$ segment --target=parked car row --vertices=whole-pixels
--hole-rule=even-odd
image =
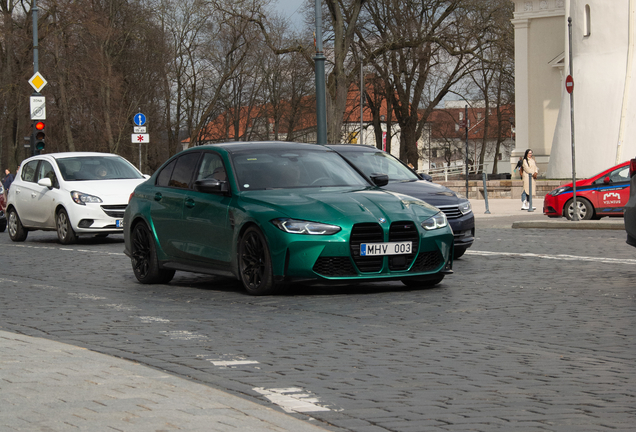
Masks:
[[[453,259],[461,256],[474,240],[474,219],[469,201],[448,189],[425,180],[393,156],[369,146],[323,146],[295,143],[264,142],[218,144],[191,148],[170,158],[151,176],[144,176],[131,164],[119,156],[100,153],[60,153],[35,156],[24,161],[9,191],[6,207],[6,221],[12,241],[25,241],[30,230],[55,230],[62,244],[74,243],[80,235],[105,235],[124,232],[125,252],[130,257],[135,276],[141,283],[168,283],[177,269],[230,276],[239,279],[251,295],[271,294],[289,282],[363,282],[373,280],[399,280],[409,286],[429,286],[437,284],[452,271]]]

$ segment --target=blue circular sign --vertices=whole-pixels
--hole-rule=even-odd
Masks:
[[[143,126],[146,122],[146,117],[144,114],[140,113],[134,115],[134,121],[135,125],[139,126]]]

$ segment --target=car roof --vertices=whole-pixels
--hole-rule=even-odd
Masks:
[[[202,149],[215,149],[222,148],[230,153],[243,151],[244,150],[257,150],[261,149],[266,150],[295,148],[300,149],[304,149],[320,151],[329,151],[331,150],[322,145],[306,143],[275,141],[237,141],[233,142],[213,143],[194,147],[187,150]]]
[[[355,144],[329,144],[326,146],[330,148],[335,151],[342,150],[369,151],[374,151],[381,152],[383,151],[371,145]]]

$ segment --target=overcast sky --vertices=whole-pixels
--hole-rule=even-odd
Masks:
[[[274,4],[275,8],[286,17],[297,27],[302,24],[302,17],[300,14],[300,10],[305,0],[277,0],[277,4]]]

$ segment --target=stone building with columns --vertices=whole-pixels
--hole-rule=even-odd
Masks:
[[[513,0],[515,7],[514,19],[515,39],[516,147],[511,153],[510,162],[513,166],[528,147],[532,148],[543,177],[556,178],[572,178],[572,167],[570,98],[565,89],[565,79],[569,73],[574,77],[574,134],[577,178],[587,177],[636,156],[636,84],[631,83],[634,47],[636,0]],[[572,17],[572,73],[569,68],[568,18]]]

